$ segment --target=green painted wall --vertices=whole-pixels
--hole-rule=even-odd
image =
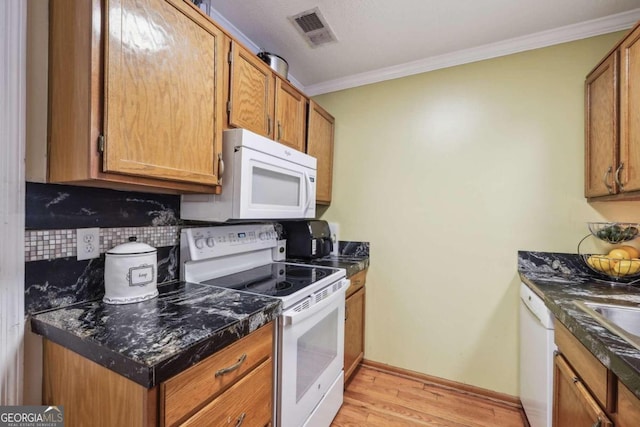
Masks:
[[[333,203],[322,218],[340,223],[342,239],[371,241],[371,266],[367,281],[366,358],[416,371],[517,396],[518,392],[518,279],[516,262],[518,250],[575,252],[579,239],[588,233],[586,221],[607,219],[640,221],[639,203],[604,203],[589,205],[583,197],[583,84],[585,76],[622,36],[622,32],[583,40],[323,95],[315,99],[336,117]]]

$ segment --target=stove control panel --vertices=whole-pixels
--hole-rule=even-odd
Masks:
[[[189,254],[188,260],[200,260],[218,258],[223,256],[272,248],[277,245],[277,234],[272,224],[246,224],[244,225],[232,225],[191,228],[182,229],[181,236],[181,256]]]

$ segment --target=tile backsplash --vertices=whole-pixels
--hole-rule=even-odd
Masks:
[[[158,248],[158,284],[169,282],[179,279],[179,196],[118,191],[106,189],[47,184],[26,183],[25,249],[25,312],[32,313],[99,298],[104,294],[104,252],[134,236],[140,241]],[[78,261],[76,257],[76,228],[100,227],[100,258]]]
[[[77,256],[77,241],[75,229],[59,229],[55,230],[25,230],[25,261],[35,261]],[[157,248],[168,246],[174,246],[179,244],[179,234],[180,230],[178,226],[158,226],[156,227],[134,227],[104,228],[100,229],[100,240],[99,245],[100,253],[106,252],[115,246],[129,241],[129,237],[135,236],[139,242],[143,242]]]

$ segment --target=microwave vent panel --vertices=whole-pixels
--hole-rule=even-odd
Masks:
[[[316,47],[328,43],[335,42],[338,40],[317,6],[316,8],[302,12],[296,15],[287,17],[290,21],[311,47]]]

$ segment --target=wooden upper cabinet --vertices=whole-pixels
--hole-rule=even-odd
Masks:
[[[585,84],[585,196],[589,198],[601,198],[615,200],[625,200],[640,199],[640,23],[638,23],[604,60],[588,75]]]
[[[229,103],[227,107],[229,116],[229,126],[243,128],[273,139],[274,97],[274,89],[275,81],[271,68],[250,51],[234,41],[231,46]]]
[[[193,5],[182,0],[131,0],[89,1],[57,0],[50,3],[50,83],[49,181],[84,185],[110,187],[162,192],[214,192],[219,190],[217,172],[221,146],[223,112],[222,47],[224,34]]]
[[[231,41],[229,102],[227,106],[229,126],[237,128],[243,128],[264,136],[303,152],[305,148],[306,122],[306,106],[307,98],[293,86],[278,76],[269,66],[250,51],[235,41]]]
[[[619,48],[620,56],[620,163],[622,191],[626,192],[640,190],[640,25],[632,33],[623,40]]]
[[[212,25],[204,25],[184,14],[172,1],[136,0],[112,0],[108,2],[108,28],[105,82],[105,144],[104,171],[207,184],[217,184],[217,154],[221,152],[221,124],[215,122],[222,118],[222,95],[221,54],[223,33]]]
[[[316,192],[316,202],[322,204],[330,204],[331,201],[332,191],[334,132],[335,118],[311,99],[309,106],[307,140],[307,153],[317,159]]]
[[[303,152],[305,151],[306,119],[306,108],[307,100],[304,95],[287,82],[277,76],[276,81],[275,110],[276,116],[275,141],[286,145]]]
[[[613,194],[617,193],[617,187],[614,177],[617,167],[618,137],[618,84],[617,76],[618,52],[614,52],[587,77],[585,84],[585,197],[594,197]]]

